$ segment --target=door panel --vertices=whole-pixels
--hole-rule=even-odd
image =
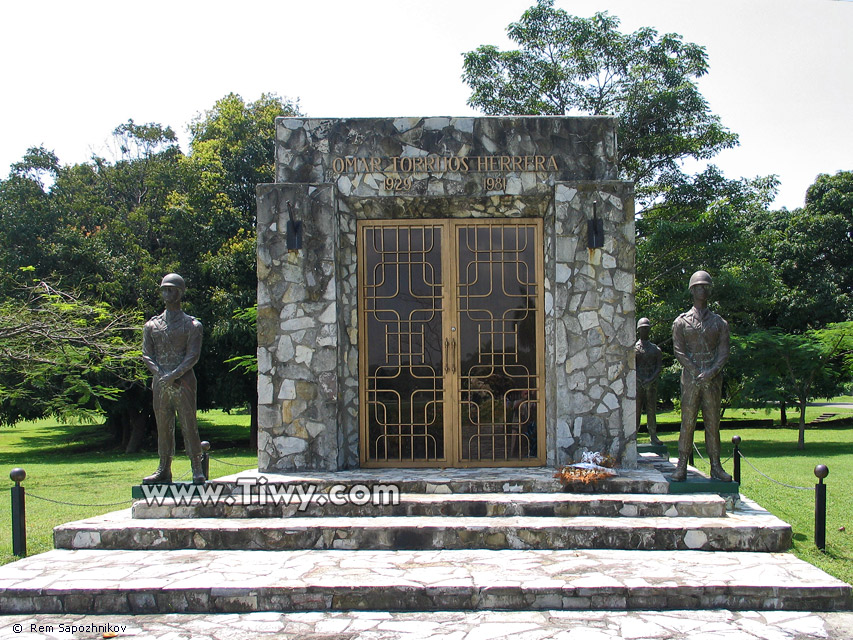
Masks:
[[[542,406],[541,402],[543,313],[541,221],[429,221],[420,223],[396,221],[359,222],[359,267],[361,438],[361,462],[363,466],[470,466],[535,465],[544,462]]]
[[[459,399],[461,408],[460,459],[470,463],[491,461],[528,460],[537,458],[537,419],[536,400],[539,377],[537,373],[537,320],[540,313],[538,280],[536,276],[536,226],[529,224],[476,224],[456,227],[457,267],[456,301],[460,364]]]
[[[442,226],[394,226],[365,227],[362,234],[363,277],[362,281],[363,328],[367,349],[361,350],[361,359],[367,365],[361,386],[367,391],[363,400],[367,418],[367,460],[438,462],[446,459],[444,431],[444,390],[442,339],[443,331]]]

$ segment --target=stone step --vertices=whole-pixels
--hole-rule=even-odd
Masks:
[[[558,517],[592,516],[601,517],[723,517],[726,513],[726,501],[718,495],[693,495],[581,494],[501,494],[405,494],[397,496],[396,504],[357,504],[337,498],[333,501],[323,494],[304,499],[292,494],[275,504],[269,496],[236,495],[209,501],[164,499],[157,501],[137,501],[132,508],[133,517],[139,519],[184,518],[270,518],[293,517],[360,517],[409,516],[487,517],[507,516]]]
[[[510,516],[482,517],[410,517],[406,516],[368,517],[153,519],[133,519],[129,509],[58,526],[54,531],[54,547],[68,549],[249,549],[254,550],[321,549],[612,549],[740,551],[784,551],[790,547],[792,535],[790,526],[763,510],[753,513],[739,511],[723,517],[575,517],[571,518]]]
[[[0,614],[46,613],[123,614],[212,612],[370,610],[386,611],[535,610],[691,610],[702,609],[833,611],[850,610],[853,603],[851,587],[787,553],[670,552],[625,550],[522,550],[348,551],[307,550],[295,551],[232,551],[186,550],[156,552],[156,560],[149,551],[57,550],[0,566]]]
[[[342,485],[348,488],[359,485],[372,490],[378,486],[392,486],[400,493],[416,494],[483,493],[561,493],[566,491],[556,476],[556,469],[550,467],[476,468],[436,469],[389,468],[375,469],[357,469],[335,472],[261,473],[256,470],[248,470],[219,478],[213,482],[223,484],[223,492],[242,491],[241,484],[258,482],[283,487],[299,485],[306,489],[309,484],[318,492],[328,492],[331,488]],[[618,475],[600,480],[594,484],[574,483],[567,491],[572,493],[645,494],[666,494],[670,490],[665,476],[648,461],[643,461],[637,469],[617,469]]]

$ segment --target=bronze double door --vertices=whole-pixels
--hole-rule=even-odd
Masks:
[[[422,220],[362,221],[358,226],[359,260],[360,454],[362,467],[470,466],[532,466],[544,463],[543,333],[544,329],[543,245],[541,220],[465,220]]]

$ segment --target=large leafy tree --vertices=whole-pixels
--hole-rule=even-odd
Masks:
[[[791,211],[759,212],[750,220],[749,231],[755,241],[755,252],[758,257],[774,268],[781,286],[770,292],[773,306],[772,323],[790,332],[800,332],[853,318],[853,193],[853,171],[843,171],[833,175],[820,175],[807,191],[805,206]]]
[[[468,103],[490,115],[582,114],[619,116],[619,160],[624,177],[637,183],[642,192],[650,198],[658,194],[660,180],[672,181],[681,173],[680,162],[686,158],[705,159],[737,144],[737,136],[722,126],[697,87],[696,80],[708,72],[707,54],[702,46],[684,42],[678,34],[659,35],[653,28],[643,28],[628,34],[618,31],[619,19],[601,12],[588,19],[574,16],[553,7],[553,0],[540,0],[506,29],[509,37],[519,48],[505,52],[487,44],[465,54],[463,78],[473,91]]]
[[[841,391],[850,380],[853,373],[853,322],[831,324],[824,329],[812,330],[798,334],[786,333],[776,330],[759,330],[735,338],[734,342],[738,368],[743,380],[743,404],[783,404],[793,397],[799,410],[798,449],[805,449],[805,412],[809,401],[819,397],[829,397]]]
[[[691,273],[701,268],[713,274],[715,284],[712,305],[732,326],[741,331],[765,326],[772,315],[772,296],[781,287],[774,269],[755,250],[756,241],[751,224],[755,216],[764,214],[775,194],[776,180],[772,178],[730,180],[712,168],[669,189],[665,198],[646,209],[637,221],[637,307],[653,321],[655,339],[667,341],[672,320],[691,305],[687,286]]]
[[[274,121],[277,116],[299,114],[297,104],[268,94],[251,103],[231,93],[191,123],[192,143],[188,154],[181,153],[173,129],[156,123],[139,124],[130,120],[114,129],[112,158],[95,157],[89,162],[63,167],[53,153],[43,148],[32,148],[0,184],[0,303],[9,302],[4,310],[24,318],[27,298],[14,280],[22,267],[35,280],[57,283],[64,290],[73,291],[80,304],[134,309],[141,320],[163,310],[157,286],[162,275],[173,270],[185,276],[189,287],[184,309],[203,320],[206,335],[197,374],[201,377],[199,407],[255,407],[255,378],[226,360],[255,353],[255,335],[250,313],[244,311],[255,303],[255,184],[274,181]],[[137,384],[126,385],[119,379],[109,383],[110,369],[102,368],[101,387],[120,390],[100,397],[60,394],[61,383],[46,389],[46,395],[71,409],[103,411],[130,451],[141,445],[144,433],[151,428],[150,403],[144,384],[148,375],[142,372]],[[15,386],[4,370],[0,374],[3,398]]]
[[[114,404],[122,392],[141,385],[142,375],[139,341],[141,335],[138,314],[117,311],[105,303],[89,303],[69,291],[62,291],[43,281],[20,286],[20,297],[0,302],[0,424],[14,424],[20,420],[52,415],[62,419],[91,420],[102,415],[108,406]]]
[[[181,162],[186,177],[186,189],[172,199],[172,215],[178,235],[186,236],[192,230],[183,226],[189,224],[197,229],[193,235],[197,262],[194,266],[203,295],[199,311],[205,320],[205,347],[199,367],[202,406],[248,407],[252,413],[252,442],[256,439],[257,419],[257,398],[256,375],[225,362],[239,356],[254,356],[256,349],[256,332],[251,313],[245,313],[256,304],[256,292],[255,189],[257,184],[274,182],[275,158],[275,117],[300,115],[298,103],[266,93],[254,102],[246,102],[237,94],[228,94],[191,124],[191,151]]]

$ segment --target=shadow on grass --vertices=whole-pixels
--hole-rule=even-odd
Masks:
[[[756,459],[773,458],[807,458],[812,459],[819,458],[823,460],[849,457],[851,439],[827,440],[810,443],[807,437],[804,450],[798,450],[796,440],[789,442],[781,442],[769,440],[760,440],[744,439],[741,443],[739,449],[743,457]],[[725,456],[729,456],[733,449],[731,443],[723,443],[722,450]]]
[[[18,437],[16,442],[4,442],[3,451],[0,455],[0,464],[22,465],[48,462],[55,464],[89,462],[101,462],[105,457],[130,461],[150,458],[156,454],[156,441],[153,433],[147,434],[143,451],[127,454],[115,440],[109,429],[103,424],[87,424],[71,425],[46,422],[34,429],[28,429],[19,435],[14,431],[23,427],[4,427],[0,433]],[[224,424],[205,419],[201,413],[198,420],[199,428],[202,439],[210,441],[214,451],[220,454],[231,453],[255,453],[248,448],[249,425],[233,424]],[[183,453],[183,443],[179,425],[176,429],[176,450]]]

